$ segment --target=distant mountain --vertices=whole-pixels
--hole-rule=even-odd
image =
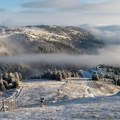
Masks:
[[[108,26],[102,26],[96,27],[101,30],[114,31],[120,31],[120,26],[118,25],[112,25]]]
[[[100,30],[109,31],[120,31],[120,25],[100,25],[102,26],[98,25],[94,25],[84,24],[79,26],[81,27],[80,28],[86,29],[95,28]]]
[[[82,54],[96,54],[98,50],[99,49],[104,47],[106,45],[102,41],[97,39],[89,32],[78,27],[66,26],[52,26],[44,25],[40,26],[36,25],[38,26],[27,26],[19,28],[11,29],[5,29],[4,33],[0,33],[0,56],[15,56],[30,54],[38,54],[45,53],[43,54],[60,53],[77,55]],[[60,66],[62,65],[55,65],[40,63],[33,63],[35,64],[27,63],[20,63],[16,64],[8,63],[1,63],[0,66],[0,73],[9,72],[18,72],[20,73],[25,77],[33,76],[38,75],[45,70],[50,69],[56,68],[61,69],[67,69],[73,69],[80,66],[76,65],[77,66],[72,65],[68,66],[66,65]],[[7,58],[10,59],[9,57]]]
[[[9,31],[7,30],[6,34],[3,35],[0,39],[0,54],[3,55],[10,55],[32,53],[58,53],[75,54],[90,53],[88,54],[96,53],[97,51],[97,49],[104,47],[104,43],[99,40],[98,41],[95,37],[85,30],[82,29],[78,27],[74,27],[68,26],[70,27],[56,26],[48,26],[43,25],[41,26],[27,26],[23,28],[13,29],[9,29]]]
[[[89,32],[94,36],[95,36],[97,40],[98,39],[102,40],[105,44],[106,46],[113,45],[111,46],[116,45],[120,45],[120,25],[112,25],[104,26],[106,25],[102,26],[104,25],[101,26],[97,25],[99,26],[94,25],[90,25],[84,24],[86,25],[80,25],[80,27]]]

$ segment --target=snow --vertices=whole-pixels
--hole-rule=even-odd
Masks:
[[[102,74],[104,76],[106,72],[105,71],[104,69],[97,67],[93,67],[95,68],[92,68],[86,71],[83,70],[79,70],[79,71],[81,74],[83,78],[92,78],[92,76],[94,73],[98,73],[99,75]]]
[[[25,28],[27,29],[23,29],[22,33],[26,34],[27,35],[31,38],[33,39],[31,40],[39,40],[39,38],[44,39],[42,40],[53,41],[65,40],[67,40],[65,39],[70,40],[70,36],[69,38],[68,36],[64,34],[60,35],[53,33],[51,33],[43,29],[31,29]]]
[[[0,119],[3,120],[74,120],[72,119],[79,120],[98,120],[102,119],[107,120],[109,119],[114,120],[112,119],[119,120],[120,118],[120,105],[119,107],[120,101],[119,103],[120,96],[111,96],[113,97],[98,98],[80,99],[74,100],[59,104],[60,105],[52,105],[47,106],[47,105],[42,108],[39,107],[22,109],[12,111],[3,113],[2,111],[0,114]]]
[[[27,80],[24,82],[20,84],[23,88],[16,100],[17,100],[17,109],[7,112],[0,112],[0,120],[73,120],[73,119],[77,120],[81,119],[82,120],[95,120],[102,119],[106,120],[111,119],[120,119],[120,108],[119,104],[120,104],[119,98],[120,100],[120,96],[119,94],[120,88],[114,85],[101,82],[95,82],[84,79],[85,80],[79,79],[74,79],[70,78],[68,82],[64,81],[60,82],[59,81],[55,81],[45,80],[47,81],[39,80]],[[40,108],[40,98],[44,96],[45,100],[44,107]],[[59,90],[59,95],[58,93]]]

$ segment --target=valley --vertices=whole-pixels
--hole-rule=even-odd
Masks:
[[[26,26],[19,28],[10,29],[6,28],[0,35],[0,73],[1,77],[0,84],[1,82],[0,101],[0,119],[9,120],[33,120],[33,119],[37,120],[41,119],[52,120],[71,120],[75,119],[77,120],[82,119],[86,120],[91,119],[91,120],[104,119],[106,120],[111,119],[120,119],[119,109],[120,89],[120,66],[112,65],[110,61],[106,60],[106,53],[103,51],[110,46],[106,44],[103,39],[98,38],[90,32],[82,28],[69,26],[63,26],[37,25],[35,26]],[[40,102],[43,97],[44,101],[43,107],[40,107]],[[9,105],[4,105],[6,100],[9,102]],[[8,108],[13,105],[11,104],[15,105],[9,110]]]

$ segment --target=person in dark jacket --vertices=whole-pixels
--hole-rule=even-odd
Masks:
[[[40,107],[43,107],[44,103],[44,98],[41,98],[40,103]]]

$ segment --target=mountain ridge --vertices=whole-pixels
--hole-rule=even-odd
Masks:
[[[92,35],[88,32],[78,27],[66,26],[67,27],[55,26],[48,26],[42,25],[44,26],[29,26],[21,28],[12,29],[6,30],[6,31],[3,36],[5,36],[5,41],[7,41],[6,44],[3,39],[4,38],[0,38],[0,40],[3,42],[1,43],[0,44],[2,48],[4,45],[4,49],[9,49],[6,47],[10,46],[8,54],[7,52],[4,54],[8,55],[11,55],[20,54],[19,51],[19,47],[22,55],[24,52],[28,54],[29,53],[58,53],[75,54],[90,53],[88,54],[96,53],[97,51],[97,49],[102,48],[104,45],[104,43],[97,39]],[[9,45],[7,45],[7,43],[8,41]],[[11,52],[14,51],[14,53]],[[18,48],[15,48],[16,47]]]

